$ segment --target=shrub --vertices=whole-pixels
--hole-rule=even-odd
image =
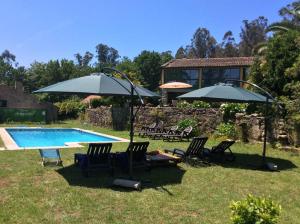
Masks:
[[[190,108],[191,106],[191,104],[186,101],[178,101],[176,105],[177,108]]]
[[[194,108],[209,108],[212,106],[208,103],[203,101],[198,101],[200,100],[196,101],[193,101],[192,106]]]
[[[234,138],[236,138],[238,134],[236,130],[235,125],[231,123],[222,123],[218,125],[216,129],[216,134],[218,137],[223,136],[230,138],[236,139]]]
[[[55,107],[56,105],[58,108],[58,114],[61,119],[72,118],[77,118],[80,113],[85,111],[86,105],[80,102],[79,100],[75,99],[69,99],[62,102],[55,103]]]
[[[279,215],[281,210],[281,206],[271,200],[271,199],[267,198],[255,197],[249,194],[246,199],[239,201],[235,201],[231,203],[230,208],[232,212],[231,220],[235,224],[273,224],[277,223]]]
[[[177,124],[179,128],[179,130],[183,130],[189,126],[192,126],[193,128],[192,135],[195,135],[197,132],[197,121],[193,119],[182,119],[184,120],[180,120]]]
[[[235,103],[225,103],[220,106],[220,110],[222,111],[223,115],[223,120],[226,122],[230,121],[235,120],[235,114],[237,113],[241,113],[246,111],[248,105],[247,104]]]

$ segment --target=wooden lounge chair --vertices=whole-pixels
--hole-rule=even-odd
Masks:
[[[59,149],[39,149],[39,152],[42,159],[42,165],[45,166],[47,164],[53,163],[53,162],[58,166],[62,166],[62,162],[60,153]]]
[[[130,156],[130,152],[132,152],[132,165],[133,169],[140,168],[149,168],[148,164],[146,160],[146,155],[147,149],[149,145],[149,142],[134,142],[130,144],[129,145],[126,151],[126,152],[121,153],[117,153],[116,156],[117,161],[120,163],[121,167],[127,171],[129,170]]]
[[[184,160],[186,160],[188,158],[196,157],[198,158],[202,158],[202,154],[204,149],[204,146],[208,139],[207,137],[197,137],[193,138],[186,151],[180,149],[166,150],[164,151],[173,155],[179,156],[180,157]]]
[[[150,133],[149,132],[148,137],[154,140],[156,139],[160,139],[160,138],[164,136],[162,135],[167,135],[176,134],[177,131],[179,127],[176,125],[174,126],[173,126],[168,129],[164,129],[157,131],[159,132]]]
[[[143,126],[138,132],[138,136],[143,137],[145,137],[147,134],[148,133],[152,131],[157,125],[156,121],[155,123],[153,123],[148,126]]]
[[[74,161],[75,165],[79,165],[82,170],[84,176],[88,176],[89,171],[96,169],[104,169],[108,170],[111,174],[113,174],[114,168],[112,164],[112,156],[110,152],[112,147],[112,143],[90,143],[88,149],[87,154],[83,154],[77,153],[74,156]]]
[[[207,158],[211,161],[212,160],[220,161],[226,159],[224,160],[230,161],[234,161],[235,159],[235,157],[233,153],[230,148],[235,142],[234,140],[226,140],[221,142],[216,146],[214,146],[210,149],[205,148],[203,152],[203,156]]]
[[[167,134],[163,135],[163,140],[166,141],[172,141],[176,140],[183,141],[183,139],[187,139],[189,141],[190,137],[191,139],[191,134],[193,129],[192,126],[190,126],[186,128],[182,131],[181,132],[177,131],[177,133],[173,134],[174,133],[170,134]]]

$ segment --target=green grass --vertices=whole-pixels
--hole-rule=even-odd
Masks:
[[[64,168],[49,167],[43,168],[40,164],[40,158],[37,150],[5,151],[0,151],[0,223],[156,223],[230,223],[229,219],[230,215],[229,203],[233,200],[243,199],[249,193],[259,196],[268,196],[281,204],[283,209],[279,223],[299,223],[300,205],[300,157],[296,154],[270,149],[267,153],[271,160],[279,165],[280,172],[266,172],[253,169],[260,161],[261,145],[237,143],[232,149],[237,154],[237,161],[233,163],[226,163],[222,165],[202,166],[193,167],[182,163],[178,168],[160,168],[154,169],[150,172],[135,172],[136,178],[147,179],[152,182],[144,185],[144,189],[140,192],[126,190],[118,188],[112,188],[110,184],[113,178],[105,173],[96,173],[88,178],[82,177],[81,172],[73,166],[73,154],[79,151],[83,152],[87,149],[70,149],[62,150],[62,156],[64,163]],[[76,121],[68,121],[64,123],[49,125],[55,127],[78,127],[127,138],[128,132],[118,132],[88,125],[82,125]],[[150,150],[168,148],[186,148],[189,143],[169,143],[155,140],[150,142]],[[114,151],[122,151],[126,149],[127,144],[117,143],[113,145]],[[212,140],[208,142],[209,147],[217,142]]]

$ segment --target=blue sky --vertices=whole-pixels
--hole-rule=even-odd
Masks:
[[[132,58],[137,55],[143,50],[165,51],[170,49],[174,54],[180,46],[189,44],[194,31],[199,27],[206,27],[219,42],[226,31],[232,30],[237,40],[239,39],[239,34],[242,23],[245,19],[252,20],[263,14],[271,22],[279,20],[278,10],[292,1],[284,0],[146,0],[112,0],[108,1],[98,0],[51,0],[46,1],[36,0],[0,0],[0,19],[1,23],[0,52],[7,49],[17,56],[17,61],[22,65],[29,66],[34,60],[46,62],[51,59],[73,59],[76,52],[82,53],[86,51],[95,52],[95,46],[99,43],[104,43],[117,49],[120,55]]]

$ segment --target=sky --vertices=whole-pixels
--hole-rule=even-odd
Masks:
[[[95,54],[95,46],[100,43],[104,43],[118,50],[120,55],[134,58],[143,50],[152,50],[161,52],[170,50],[175,54],[178,48],[189,44],[193,34],[198,27],[206,27],[220,43],[225,32],[231,30],[238,41],[243,20],[252,20],[260,16],[265,16],[270,22],[279,21],[278,10],[292,1],[284,0],[121,0],[22,0],[0,0],[0,53],[7,49],[15,55],[19,64],[28,67],[33,61],[46,62],[52,59],[74,59],[74,54],[89,51]]]

